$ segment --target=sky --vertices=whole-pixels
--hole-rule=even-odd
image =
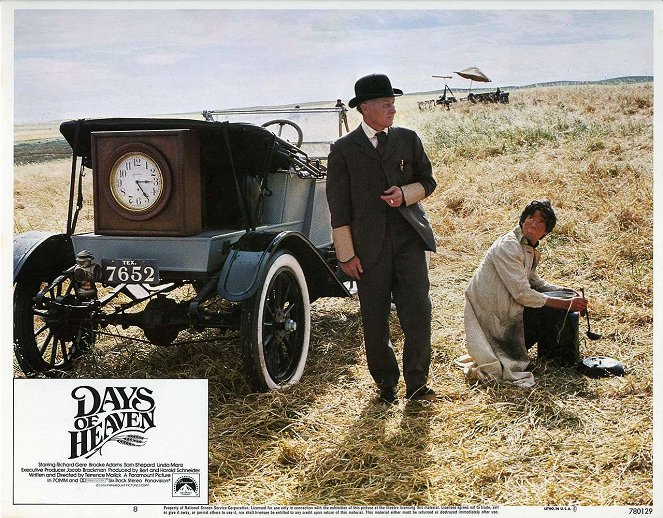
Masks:
[[[451,75],[450,88],[469,88],[469,81],[452,73],[476,65],[493,81],[486,86],[513,86],[560,80],[593,80],[654,73],[654,19],[651,2],[499,2],[466,3],[434,2],[225,2],[143,2],[33,3],[17,1],[7,3],[13,7],[13,104],[15,124],[104,116],[144,116],[263,105],[297,104],[354,97],[353,83],[361,76],[376,72],[388,74],[393,86],[408,93],[441,90],[445,83],[432,75]]]

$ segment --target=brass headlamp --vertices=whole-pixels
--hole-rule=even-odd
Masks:
[[[93,257],[90,251],[84,250],[76,254],[76,265],[73,271],[74,289],[77,297],[84,299],[93,299],[97,297],[97,293],[96,282],[101,280],[101,268],[99,264],[93,262]]]

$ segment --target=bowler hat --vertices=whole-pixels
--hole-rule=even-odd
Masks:
[[[368,100],[378,98],[399,96],[403,94],[402,90],[392,88],[389,78],[383,74],[372,74],[360,78],[355,84],[355,97],[349,101],[349,107],[353,108],[357,106],[361,103]]]

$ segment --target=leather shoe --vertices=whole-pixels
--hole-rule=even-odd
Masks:
[[[429,401],[435,401],[437,398],[435,391],[429,387],[424,385],[412,391],[407,391],[406,397],[408,400]]]
[[[397,401],[397,394],[395,388],[391,387],[388,387],[380,389],[379,400],[386,403],[391,404],[395,404]]]

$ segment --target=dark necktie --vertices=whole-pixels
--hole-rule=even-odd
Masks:
[[[377,146],[376,148],[379,153],[382,154],[386,146],[386,141],[387,137],[386,132],[382,131],[376,133],[377,141]]]

